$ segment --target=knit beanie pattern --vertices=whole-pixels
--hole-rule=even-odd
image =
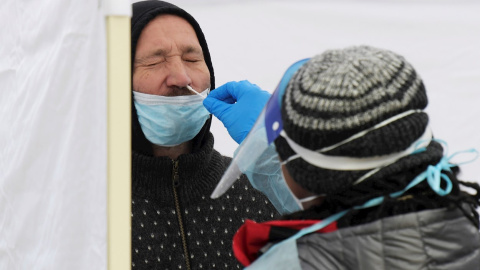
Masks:
[[[294,142],[310,150],[315,151],[334,145],[360,132],[368,129],[392,117],[411,110],[422,110],[427,106],[428,102],[423,82],[412,66],[401,56],[393,52],[368,46],[357,46],[336,50],[329,50],[312,58],[297,71],[287,85],[282,101],[282,118],[284,131]],[[360,158],[381,156],[403,151],[423,135],[428,124],[428,115],[420,111],[408,115],[367,133],[363,136],[321,154],[327,155]],[[318,194],[332,194],[343,191],[369,170],[359,171],[339,171],[316,167],[298,157],[287,163],[287,169],[295,181],[308,190]],[[280,137],[274,142],[282,161],[295,154],[284,138]],[[402,165],[406,170],[408,166],[408,157],[387,167]]]

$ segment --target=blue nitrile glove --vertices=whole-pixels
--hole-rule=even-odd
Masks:
[[[243,141],[255,123],[256,120],[260,114],[271,95],[269,92],[263,90],[256,85],[246,80],[238,82],[229,82],[217,88],[208,95],[203,102],[206,109],[220,120],[224,125],[232,138],[239,144]]]

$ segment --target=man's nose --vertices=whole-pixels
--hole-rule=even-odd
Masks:
[[[170,59],[170,61],[168,67],[168,74],[166,82],[167,86],[172,87],[186,87],[186,86],[191,84],[192,83],[191,78],[189,75],[187,68],[182,60],[183,59]]]

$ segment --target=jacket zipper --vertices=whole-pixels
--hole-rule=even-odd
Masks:
[[[173,190],[175,205],[181,235],[184,253],[186,265],[187,270],[191,270],[189,256],[184,228],[183,225],[182,216],[177,192],[177,188],[179,185],[178,164],[178,160],[173,160],[172,180],[173,182]]]

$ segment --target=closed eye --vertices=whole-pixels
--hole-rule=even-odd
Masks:
[[[196,59],[185,59],[184,61],[188,62],[193,63],[201,61],[202,60]]]
[[[152,67],[161,63],[162,62],[154,62],[156,63],[147,64],[144,66],[148,67]]]
[[[189,47],[184,48],[184,52],[182,56],[183,61],[193,63],[200,62],[204,60],[203,53],[201,49],[202,48],[198,48],[191,46],[187,46]]]
[[[147,62],[143,63],[143,66],[148,67],[154,67],[167,61],[163,58],[158,58],[157,56],[157,59],[151,59],[151,61],[145,61]]]

